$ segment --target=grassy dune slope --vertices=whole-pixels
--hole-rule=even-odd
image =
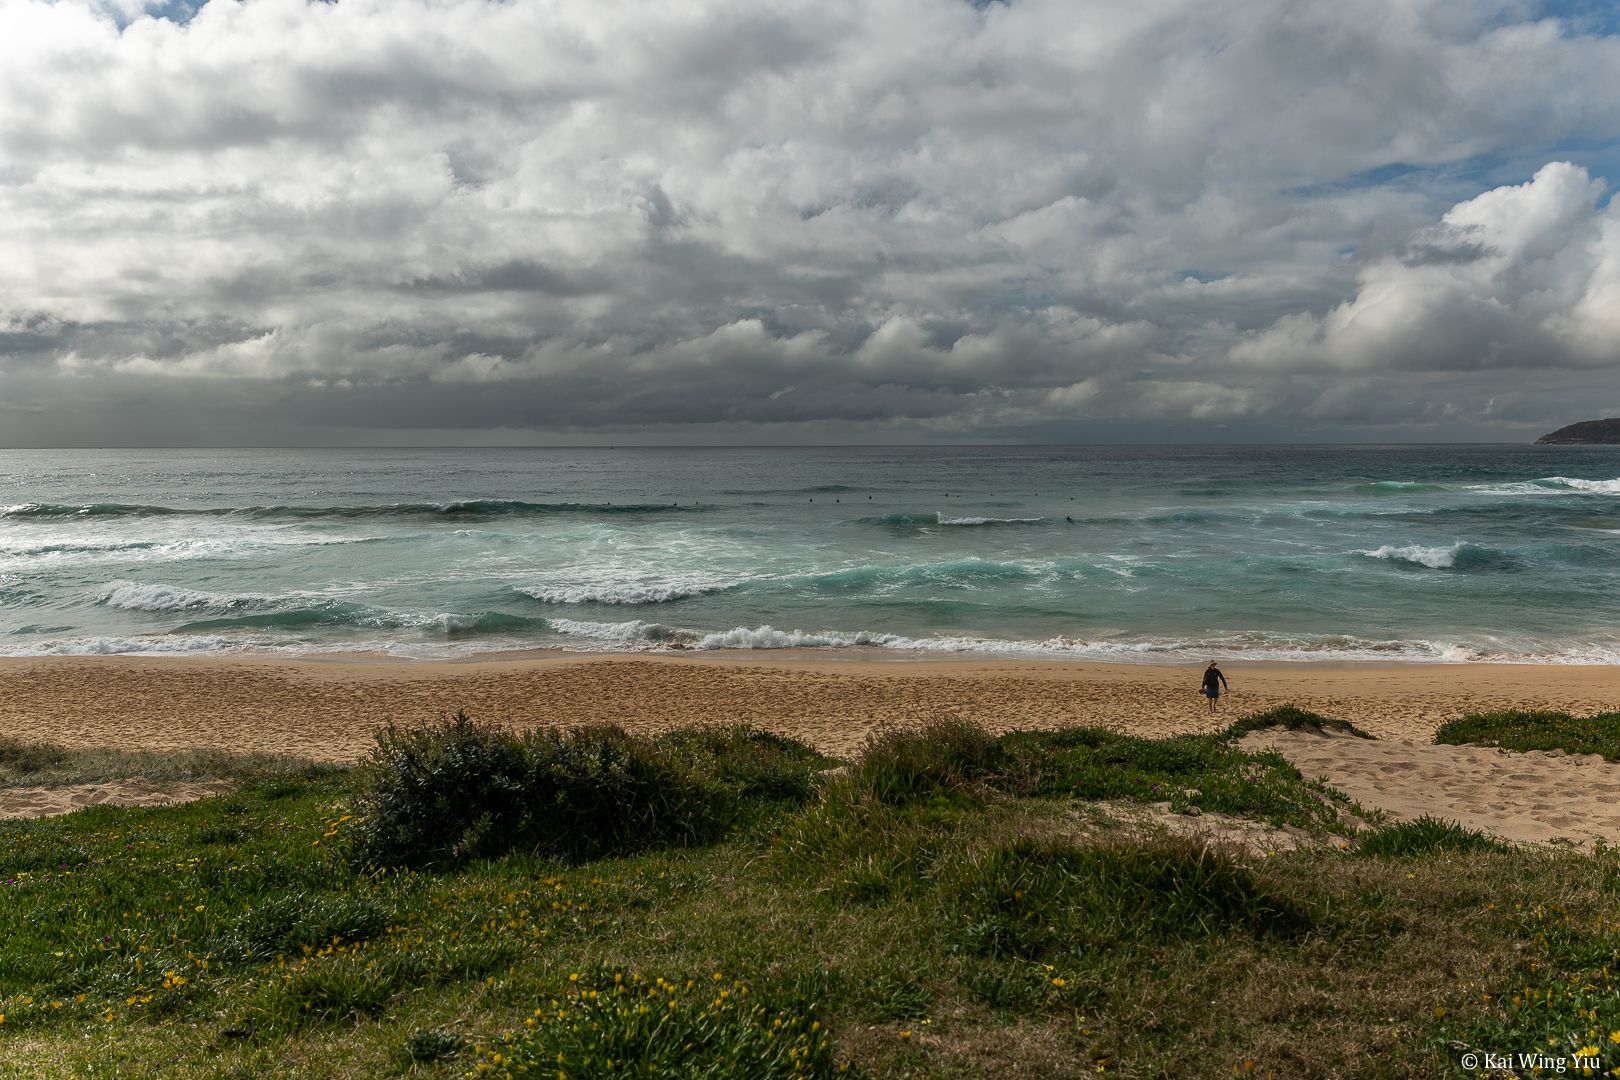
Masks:
[[[1464,1076],[1467,1052],[1596,1053],[1602,1073],[1620,1066],[1620,859],[1613,850],[1512,849],[1440,822],[1352,831],[1362,812],[1272,754],[1246,754],[1216,735],[1148,742],[1099,731],[991,735],[955,721],[881,735],[842,771],[788,740],[739,729],[636,739],[611,729],[516,737],[455,720],[430,733],[384,733],[373,760],[354,771],[214,764],[243,782],[233,795],[162,809],[93,808],[60,818],[0,824],[0,1077],[662,1076],[836,1076]],[[1231,815],[1290,825],[1319,841],[1273,855],[1143,825],[1132,805],[1160,804],[1178,820]],[[40,750],[53,777],[104,768]],[[1310,721],[1280,714],[1234,725],[1240,730]]]

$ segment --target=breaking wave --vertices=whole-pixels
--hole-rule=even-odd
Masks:
[[[615,623],[552,620],[550,628],[578,641],[567,648],[637,651],[690,650],[829,650],[867,648],[915,653],[1152,662],[1182,662],[1220,655],[1275,661],[1532,662],[1590,664],[1620,662],[1620,643],[1586,643],[1566,648],[1527,641],[1520,648],[1501,643],[1491,646],[1448,641],[1367,639],[1348,635],[1279,635],[1258,632],[1146,641],[1097,640],[1063,637],[1023,640],[962,636],[913,637],[878,631],[779,629],[770,625],[734,627],[723,631],[702,632],[637,620]]]
[[[1031,525],[1044,523],[1046,519],[1042,517],[1030,517],[1008,518],[972,516],[956,517],[948,517],[940,512],[936,514],[937,523],[942,526],[992,526],[1015,525]]]
[[[1383,545],[1373,550],[1359,550],[1357,554],[1376,559],[1418,565],[1434,569],[1456,570],[1503,569],[1516,567],[1519,563],[1511,554],[1494,549],[1463,542],[1459,542],[1446,547],[1419,545]]]
[[[984,516],[948,516],[940,512],[925,514],[909,512],[894,512],[886,514],[855,519],[855,524],[877,525],[891,528],[912,529],[930,526],[942,526],[949,527],[1027,525],[1043,524],[1047,520],[1042,517],[1007,518]]]
[[[131,581],[116,581],[95,599],[99,605],[122,610],[144,612],[192,611],[215,611],[222,612],[276,606],[277,598],[249,594],[233,595],[159,584],[150,584]]]
[[[668,582],[611,582],[603,583],[568,585],[534,585],[514,586],[515,591],[542,603],[563,604],[639,605],[665,603],[688,598],[719,593],[734,588],[735,584],[710,582],[694,583]]]
[[[1620,494],[1620,478],[1605,480],[1595,480],[1558,476],[1554,476],[1526,481],[1487,485],[1473,485],[1470,490],[1486,493],[1512,495],[1524,494],[1531,495],[1562,494],[1602,494],[1615,495]]]
[[[450,637],[489,634],[514,634],[543,631],[549,625],[544,619],[495,611],[472,613],[402,613],[349,602],[330,601],[264,612],[191,621],[173,629],[176,634],[246,630],[281,631],[332,628],[370,630],[408,630]]]

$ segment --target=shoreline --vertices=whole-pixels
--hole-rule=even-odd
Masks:
[[[1567,653],[1546,654],[1539,658],[1502,654],[1460,659],[1437,655],[1404,654],[1393,649],[1379,656],[1347,656],[1327,650],[1279,655],[1261,650],[1250,654],[1217,648],[1181,656],[1170,653],[1124,653],[1104,657],[1050,651],[912,649],[865,643],[833,646],[803,645],[756,647],[653,646],[638,648],[575,648],[535,645],[411,655],[374,648],[268,646],[214,651],[0,652],[0,665],[41,661],[88,662],[127,660],[184,663],[223,663],[463,665],[550,661],[588,662],[607,658],[740,663],[918,665],[956,664],[982,666],[1177,668],[1205,664],[1210,660],[1252,668],[1458,669],[1543,668],[1558,670],[1620,668],[1620,660],[1573,658]]]
[[[410,727],[462,709],[479,721],[515,726],[614,723],[648,734],[687,724],[747,723],[806,741],[835,756],[849,755],[882,724],[916,724],[945,714],[974,719],[993,729],[1095,726],[1152,737],[1216,730],[1242,715],[1288,703],[1355,723],[1381,739],[1428,742],[1438,724],[1470,712],[1508,708],[1555,709],[1583,714],[1620,706],[1620,665],[1220,660],[1233,690],[1212,720],[1197,688],[1203,661],[1176,663],[797,655],[774,651],[686,654],[530,652],[440,660],[409,660],[377,655],[0,657],[0,737],[83,747],[262,751],[330,761],[353,761],[365,755],[377,728],[390,721]]]

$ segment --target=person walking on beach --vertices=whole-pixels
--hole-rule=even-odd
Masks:
[[[1203,673],[1201,692],[1208,700],[1209,710],[1212,715],[1216,711],[1219,697],[1223,689],[1229,689],[1225,676],[1218,667],[1216,661],[1211,660]]]

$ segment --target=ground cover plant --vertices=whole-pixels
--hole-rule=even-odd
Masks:
[[[220,797],[162,809],[91,808],[65,817],[0,823],[0,1077],[662,1076],[679,1067],[710,1077],[1419,1076],[1468,1076],[1467,1053],[1596,1051],[1601,1072],[1618,1067],[1620,858],[1611,849],[1509,849],[1444,823],[1384,827],[1354,841],[1317,814],[1319,788],[1219,739],[1149,745],[1096,733],[990,735],[951,721],[934,748],[925,733],[886,732],[844,771],[823,777],[810,750],[749,730],[682,733],[623,752],[653,754],[726,809],[714,830],[672,829],[655,843],[589,852],[525,842],[496,854],[382,864],[363,860],[379,778],[372,769],[287,771]],[[1219,796],[1257,816],[1302,814],[1323,842],[1273,856],[1212,840],[1114,827],[1118,801],[1163,802],[1168,784]],[[473,736],[441,728],[429,757]]]
[[[1303,730],[1336,732],[1362,739],[1372,739],[1371,735],[1350,722],[1337,718],[1328,717],[1290,705],[1283,705],[1238,719],[1231,724],[1221,733],[1221,737],[1228,741],[1236,740],[1249,733],[1268,729]]]
[[[1351,826],[1345,815],[1356,810],[1348,800],[1320,784],[1306,781],[1286,759],[1274,752],[1247,753],[1233,744],[1243,733],[1269,726],[1341,726],[1298,709],[1278,709],[1239,722],[1220,734],[1147,739],[1094,728],[1014,732],[995,738],[971,723],[948,717],[914,729],[883,730],[868,741],[848,776],[856,788],[885,803],[900,804],[924,800],[979,799],[992,793],[1021,798],[1116,799],[1169,803],[1175,811],[1208,810],[1255,818],[1272,824],[1345,831]]]
[[[1579,754],[1597,754],[1612,762],[1620,762],[1620,711],[1600,713],[1585,718],[1554,711],[1505,710],[1496,712],[1471,714],[1444,724],[1436,731],[1435,742],[1442,744],[1475,744],[1515,751],[1548,750]]]

